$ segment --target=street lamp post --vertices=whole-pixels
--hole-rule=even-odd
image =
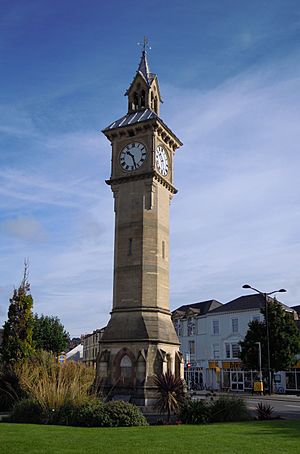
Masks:
[[[259,290],[253,287],[248,284],[244,284],[241,288],[247,289],[251,289],[263,296],[265,304],[265,317],[266,327],[267,349],[267,359],[268,373],[269,391],[269,395],[271,395],[272,389],[271,365],[270,350],[269,328],[268,311],[268,302],[267,297],[273,294],[286,292],[286,290],[282,288],[281,289],[270,292],[262,292]]]
[[[261,349],[261,342],[256,342],[254,343],[258,345],[259,361],[259,378],[261,382],[262,380],[262,366]]]

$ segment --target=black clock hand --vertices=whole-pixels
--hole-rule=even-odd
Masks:
[[[135,169],[136,167],[137,169],[136,165],[135,158],[133,154],[129,151],[128,150],[126,154],[130,156],[132,158]]]
[[[132,155],[132,157],[133,163],[135,168],[137,168],[134,155]]]

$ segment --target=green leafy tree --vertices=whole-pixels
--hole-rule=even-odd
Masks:
[[[269,334],[270,356],[270,363],[272,375],[275,371],[285,370],[293,366],[296,361],[296,354],[300,353],[300,333],[295,323],[292,313],[286,311],[278,301],[269,299],[267,303]],[[256,342],[261,342],[262,364],[263,371],[267,377],[267,367],[268,363],[267,344],[266,309],[265,307],[260,311],[264,316],[264,322],[253,321],[249,323],[249,328],[244,340],[241,343],[241,359],[244,365],[249,369],[258,370],[259,366],[258,349]]]
[[[1,349],[1,353],[2,361],[6,363],[13,363],[28,358],[34,351],[32,336],[33,314],[32,315],[33,299],[30,293],[30,286],[28,282],[28,264],[25,262],[24,274],[23,279],[19,288],[14,290],[12,298],[10,298],[10,303],[8,311],[8,319],[4,324],[3,341]]]
[[[54,353],[56,355],[63,351],[65,351],[70,339],[69,334],[65,329],[58,317],[41,315],[40,317],[35,313],[33,320],[33,339],[36,350],[43,350]]]

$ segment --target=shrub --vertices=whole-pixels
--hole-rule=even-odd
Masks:
[[[38,424],[45,423],[47,418],[43,410],[38,403],[38,402],[33,399],[24,399],[15,403],[13,407],[11,415],[9,417],[9,422],[22,423],[34,423]]]
[[[260,420],[270,420],[274,418],[274,409],[271,405],[260,402],[260,403],[257,404],[256,409],[257,419]]]
[[[185,403],[181,409],[179,417],[182,422],[186,424],[201,424],[209,422],[210,413],[209,402],[202,400],[190,400]]]
[[[95,398],[91,397],[84,402],[79,403],[67,402],[58,408],[44,407],[35,399],[24,399],[18,402],[14,405],[12,413],[9,419],[10,422],[25,423],[50,424],[54,424],[71,426],[90,427],[142,426],[147,425],[147,421],[138,408],[134,405],[126,402],[118,401],[109,402],[105,404]]]
[[[245,402],[242,398],[234,397],[220,397],[220,398],[210,403],[209,408],[210,417],[209,418],[210,422],[230,422],[247,420],[251,419],[249,412],[246,406]]]
[[[143,426],[148,425],[146,419],[142,413],[139,408],[134,405],[127,402],[121,401],[111,401],[105,404],[105,410],[109,416],[111,420],[114,427],[121,426]]]
[[[5,364],[1,364],[0,369],[0,411],[4,411],[11,410],[14,404],[19,400],[26,397],[26,393],[25,393],[20,386],[19,379],[13,368],[9,365]]]
[[[53,423],[63,425],[68,425],[86,427],[111,427],[113,424],[110,417],[107,412],[104,405],[101,401],[95,399],[91,399],[84,403],[77,404],[71,403],[67,403],[61,407],[59,409],[55,414],[53,421]]]

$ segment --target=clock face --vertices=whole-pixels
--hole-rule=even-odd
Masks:
[[[129,172],[134,171],[140,168],[146,159],[146,147],[142,143],[136,142],[132,142],[124,147],[121,152],[119,159],[122,169]]]
[[[161,145],[159,145],[156,149],[155,155],[155,159],[157,168],[162,175],[165,176],[168,174],[169,166],[167,153]]]

